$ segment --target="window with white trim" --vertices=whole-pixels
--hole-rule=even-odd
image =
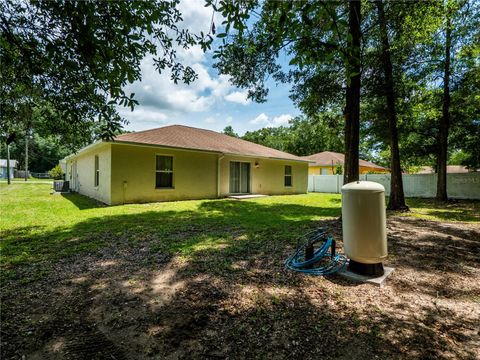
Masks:
[[[287,187],[291,187],[292,185],[292,167],[289,165],[285,165],[284,178],[284,186]]]
[[[97,155],[95,155],[95,158],[94,163],[95,161],[94,167],[95,171],[94,172],[94,186],[97,187],[99,186],[99,156]]]
[[[169,156],[157,155],[156,158],[156,188],[173,188],[173,157]]]

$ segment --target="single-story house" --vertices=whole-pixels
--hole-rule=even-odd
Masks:
[[[127,203],[165,201],[189,199],[217,198],[235,194],[295,194],[307,192],[308,174],[308,160],[277,150],[213,131],[178,125],[172,125],[159,128],[116,136],[112,141],[98,141],[63,159],[66,165],[66,177],[72,190],[111,205]]]
[[[3,179],[7,179],[7,159],[0,159],[0,178]],[[9,163],[10,165],[10,178],[13,179],[14,177],[14,171],[16,168],[18,163],[17,160],[13,160],[11,158]]]
[[[310,161],[309,166],[309,175],[331,175],[336,174],[336,170],[337,166],[341,166],[343,168],[345,160],[344,154],[329,151],[326,151],[307,156],[301,157]],[[363,160],[359,160],[359,170],[360,174],[363,174],[371,172],[382,173],[386,173],[390,171],[388,169],[368,161]]]

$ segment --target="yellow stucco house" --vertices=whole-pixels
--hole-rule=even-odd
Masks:
[[[311,175],[332,175],[336,174],[336,168],[339,166],[344,167],[344,154],[333,152],[328,151],[324,151],[319,153],[307,156],[301,157],[304,159],[310,161],[308,173]],[[380,166],[368,161],[363,160],[359,160],[359,170],[360,174],[371,173],[369,172],[382,173],[387,173],[390,171],[388,169]]]
[[[70,181],[70,189],[110,205],[129,203],[211,198],[223,197],[235,194],[295,194],[307,192],[308,174],[308,160],[290,154],[213,131],[178,125],[173,125],[155,129],[120,135],[111,141],[102,141],[96,142],[63,159],[66,169],[66,180]]]

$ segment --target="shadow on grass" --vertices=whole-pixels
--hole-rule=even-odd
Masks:
[[[219,200],[202,202],[198,209],[189,211],[149,211],[136,214],[104,216],[90,219],[68,227],[59,227],[51,231],[41,231],[31,234],[22,228],[10,230],[3,235],[3,246],[2,251],[4,262],[8,264],[13,257],[16,264],[57,259],[76,254],[83,251],[93,251],[102,247],[123,242],[131,243],[154,240],[162,251],[187,253],[202,244],[228,241],[233,242],[239,234],[246,236],[250,239],[259,238],[269,241],[280,238],[293,239],[316,224],[312,219],[338,215],[339,208],[321,208],[290,204],[261,204],[256,202]],[[66,194],[65,197],[76,204],[79,209],[102,206],[78,194]]]
[[[475,351],[465,330],[477,326],[470,319],[435,308],[424,308],[406,316],[401,310],[379,313],[374,307],[361,310],[349,305],[337,288],[331,290],[320,282],[313,284],[309,278],[283,270],[283,260],[293,250],[297,236],[327,223],[336,237],[340,239],[340,222],[320,218],[339,215],[340,208],[322,208],[290,204],[265,204],[258,201],[204,201],[195,211],[150,211],[137,214],[115,215],[92,218],[72,226],[30,234],[21,229],[6,235],[2,257],[15,257],[18,271],[2,283],[3,318],[7,320],[2,327],[2,358],[18,358],[18,355],[35,353],[38,358],[107,358],[130,359],[156,357],[163,358],[284,358],[299,357],[307,359],[332,358],[422,358],[443,359],[452,354],[459,358],[474,358]],[[454,233],[454,227],[407,218],[405,224],[394,224],[390,231],[391,251],[397,266],[434,273],[440,269],[462,275],[466,266],[478,266],[478,260],[472,256],[478,248],[472,248],[475,232],[464,233],[453,243],[445,237]],[[445,239],[430,238],[412,242],[411,233],[421,228],[442,234]],[[458,343],[456,347],[436,330],[445,326],[449,336]],[[38,280],[37,271],[51,270],[44,279]],[[28,277],[33,278],[31,283],[19,284]],[[465,259],[452,266],[451,259]],[[433,284],[430,293],[440,284]],[[402,286],[413,286],[409,281]]]
[[[349,306],[344,294],[321,287],[322,283],[313,286],[309,278],[282,270],[282,261],[291,250],[297,234],[326,223],[338,228],[339,222],[307,219],[293,220],[288,216],[316,217],[319,209],[294,205],[264,205],[252,202],[213,201],[202,205],[200,211],[158,212],[96,218],[78,224],[68,231],[63,230],[63,245],[99,241],[103,246],[97,253],[61,260],[43,284],[27,284],[36,293],[34,297],[25,288],[15,289],[17,297],[8,296],[10,289],[3,294],[4,318],[8,319],[2,329],[6,345],[2,349],[4,359],[17,357],[15,351],[40,357],[143,359],[151,357],[189,359],[220,358],[275,358],[336,359],[340,358],[447,359],[452,352],[459,358],[474,357],[474,349],[465,330],[477,326],[474,321],[442,309],[425,307],[406,317],[404,310],[380,313],[373,307],[362,310]],[[417,257],[424,252],[421,246],[405,252],[405,256]],[[438,333],[439,326],[459,345],[454,351],[451,341]],[[174,262],[172,253],[180,254],[183,259],[179,264]],[[260,221],[266,214],[270,214],[271,224]],[[25,329],[29,329],[31,337],[24,337]],[[5,286],[11,287],[16,285],[10,280]],[[62,251],[59,246],[49,251]],[[421,270],[437,271],[434,267]]]
[[[90,209],[94,208],[105,207],[106,205],[100,202],[88,197],[81,195],[80,194],[71,192],[72,193],[62,193],[61,196],[75,205],[79,210]]]
[[[480,200],[452,200],[447,203],[438,202],[434,199],[414,198],[407,198],[407,204],[411,209],[413,216],[417,216],[428,215],[440,220],[449,221],[476,222],[480,221]]]

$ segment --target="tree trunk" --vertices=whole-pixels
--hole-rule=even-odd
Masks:
[[[345,114],[345,151],[344,174],[344,184],[359,180],[359,135],[360,101],[360,91],[361,87],[360,74],[361,70],[360,53],[361,31],[361,1],[349,1],[349,35],[347,52],[348,56],[346,69],[347,75],[346,103]]]
[[[398,135],[396,114],[395,93],[393,79],[393,69],[391,60],[390,47],[384,10],[383,0],[376,2],[379,20],[382,46],[382,58],[385,81],[384,87],[387,105],[387,114],[388,122],[391,153],[391,160],[390,164],[391,172],[391,189],[387,208],[391,210],[408,210],[405,201],[404,193],[398,141]]]
[[[443,90],[443,104],[442,115],[439,126],[438,143],[437,168],[437,190],[436,199],[440,201],[448,201],[447,190],[447,161],[448,139],[448,135],[450,123],[450,116],[449,112],[450,102],[450,91],[449,87],[451,71],[450,67],[451,55],[451,16],[449,12],[447,12],[445,47],[444,75]]]

